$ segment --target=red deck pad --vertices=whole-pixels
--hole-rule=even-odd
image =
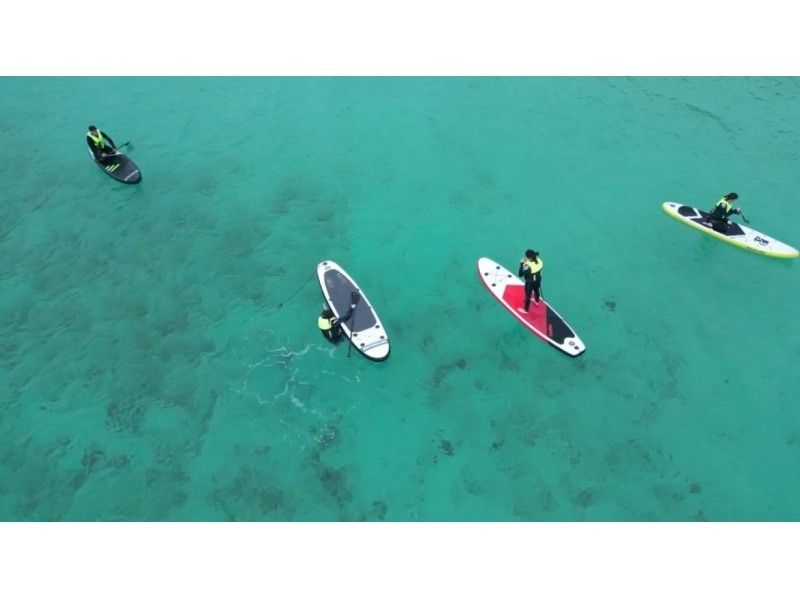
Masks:
[[[541,299],[539,305],[535,304],[532,297],[528,313],[521,312],[518,310],[524,307],[524,285],[511,285],[506,286],[503,295],[503,300],[507,302],[513,309],[517,315],[524,319],[526,324],[540,333],[552,338],[552,331],[548,330],[547,321],[547,310],[545,302]]]

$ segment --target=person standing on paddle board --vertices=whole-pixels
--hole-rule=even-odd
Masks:
[[[333,344],[338,344],[341,338],[343,332],[341,326],[342,322],[347,322],[352,316],[359,298],[356,292],[351,292],[351,303],[347,314],[341,318],[336,318],[333,311],[330,307],[326,306],[321,313],[318,319],[318,326],[321,332],[326,339]]]
[[[531,300],[531,294],[533,293],[535,302],[538,306],[540,299],[541,273],[543,266],[543,261],[538,257],[539,253],[529,248],[525,253],[525,257],[520,260],[520,266],[518,276],[524,277],[525,283],[525,297],[524,308],[518,308],[518,310],[527,313],[529,309]]]
[[[90,125],[87,134],[87,143],[94,156],[96,161],[101,162],[112,155],[116,154],[116,146],[113,141],[106,133],[99,130],[94,125]]]
[[[741,210],[733,207],[732,202],[738,199],[738,193],[728,193],[717,202],[714,207],[703,222],[705,226],[713,228],[716,232],[727,233],[729,224],[728,219],[729,215],[742,215]]]

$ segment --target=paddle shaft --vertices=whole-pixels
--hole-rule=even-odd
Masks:
[[[121,149],[127,146],[131,143],[131,141],[127,141],[121,145],[114,148],[113,147],[114,153],[115,154],[111,154],[107,157],[115,156],[113,155],[119,155]]]
[[[115,152],[115,153],[119,154],[121,149],[127,146],[132,142],[130,141],[128,141],[114,148]]]

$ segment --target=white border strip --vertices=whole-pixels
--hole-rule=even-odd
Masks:
[[[642,2],[638,0],[562,0],[558,2],[447,0],[413,0],[376,2],[368,0],[297,0],[293,2],[196,1],[191,3],[150,0],[127,2],[12,0],[0,8],[0,74],[15,75],[559,75],[790,75],[799,73],[795,7],[787,1],[763,0],[758,4],[687,0]],[[96,40],[111,38],[114,47],[104,50]]]
[[[6,596],[111,597],[174,596],[403,596],[613,596],[617,597],[736,596],[796,596],[796,541],[799,525],[751,524],[186,524],[1,524],[0,559],[3,565],[0,587]]]

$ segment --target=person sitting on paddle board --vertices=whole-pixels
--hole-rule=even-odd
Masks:
[[[106,133],[99,130],[94,125],[90,125],[87,134],[87,143],[94,156],[95,160],[101,162],[111,156],[116,154],[116,147],[112,139]]]
[[[341,326],[342,322],[347,322],[352,316],[360,296],[355,290],[351,294],[351,304],[347,314],[341,318],[336,318],[331,308],[326,306],[321,313],[318,319],[318,326],[326,340],[336,345],[341,339],[343,332]]]
[[[729,215],[738,215],[742,214],[741,210],[733,207],[732,202],[739,198],[737,193],[728,193],[717,202],[715,206],[702,223],[706,226],[712,228],[718,232],[727,233],[729,224],[728,219]]]
[[[529,248],[525,253],[525,257],[520,260],[520,266],[518,276],[524,277],[525,283],[525,297],[524,308],[517,308],[522,312],[528,312],[531,300],[531,294],[533,293],[535,302],[538,306],[540,299],[541,273],[543,266],[543,261],[538,257],[539,253]]]

